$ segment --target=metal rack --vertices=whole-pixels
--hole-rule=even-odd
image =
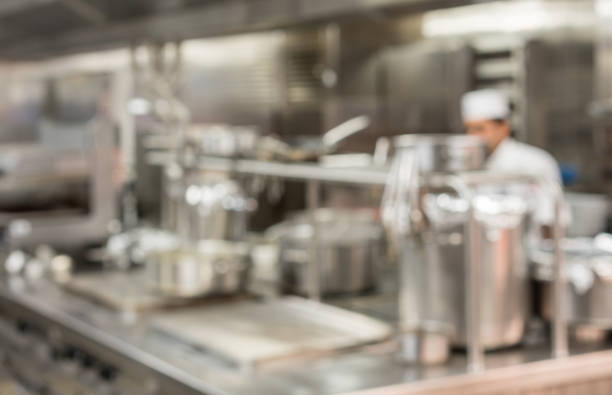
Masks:
[[[351,184],[365,186],[384,186],[387,181],[388,168],[368,168],[352,169],[326,168],[314,163],[289,163],[218,158],[201,158],[196,163],[196,167],[204,171],[227,172],[249,175],[268,176],[307,182],[307,207],[311,224],[314,230],[309,249],[309,281],[308,298],[317,301],[321,301],[321,291],[319,282],[320,260],[317,254],[319,240],[315,213],[319,206],[319,196],[321,182]],[[467,233],[468,245],[466,249],[466,260],[469,264],[466,271],[466,287],[467,291],[466,318],[468,337],[468,365],[470,370],[475,372],[484,370],[484,348],[481,342],[479,327],[481,302],[477,285],[481,283],[481,258],[478,243],[474,242],[477,238],[474,232],[476,228],[472,202],[474,188],[486,184],[513,183],[517,182],[532,185],[538,182],[534,177],[513,173],[492,175],[487,172],[470,172],[457,175],[434,176],[430,181],[434,184],[446,184],[454,188],[461,197],[470,203]],[[561,218],[563,193],[559,190],[556,197],[556,220],[554,226],[555,258],[554,284],[553,289],[554,312],[552,329],[553,349],[553,357],[560,358],[568,355],[567,321],[565,315],[565,270],[561,243],[564,236]],[[150,153],[148,158],[151,163],[162,164],[166,163],[173,158],[166,154]]]
[[[325,167],[315,163],[298,163],[255,160],[218,158],[206,157],[197,161],[196,167],[204,171],[221,172],[230,172],[238,174],[254,175],[276,177],[299,181],[351,184],[367,186],[383,186],[386,182],[388,169],[384,167],[350,168],[335,168]],[[148,155],[149,163],[162,165],[172,160],[171,154],[157,152],[153,152]]]

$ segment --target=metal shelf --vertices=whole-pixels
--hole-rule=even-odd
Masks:
[[[315,163],[290,163],[256,160],[227,159],[223,158],[203,158],[197,162],[197,167],[207,171],[230,172],[242,174],[275,177],[300,181],[316,181],[330,183],[338,183],[360,185],[381,186],[386,183],[388,169],[371,167],[357,168],[328,168]],[[150,153],[148,157],[150,163],[157,164],[164,164],[171,160],[171,155],[164,153]]]

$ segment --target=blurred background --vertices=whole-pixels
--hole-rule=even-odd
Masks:
[[[37,393],[53,394],[330,393],[358,391],[469,371],[480,349],[512,349],[487,359],[488,366],[504,367],[548,358],[569,321],[571,341],[588,339],[574,353],[609,349],[612,242],[609,203],[612,192],[612,0],[1,0],[0,5],[0,223],[3,269],[0,291],[0,336],[3,342],[0,394]],[[435,187],[429,176],[485,169],[485,146],[465,138],[464,94],[483,89],[496,91],[507,100],[512,139],[546,151],[555,162],[565,201],[541,246],[529,246],[525,212],[517,225],[507,226],[511,204],[496,205],[491,216],[504,214],[504,225],[486,225],[478,260],[469,251],[469,210],[452,199],[464,198],[451,177]],[[240,344],[235,338],[221,336],[237,317],[251,324],[261,316],[259,331],[280,328],[280,339],[295,328],[276,317],[312,318],[296,325],[306,332],[285,353],[241,352],[240,345],[208,353],[183,349],[186,343],[207,349],[211,343]],[[302,354],[318,354],[385,341],[382,350],[314,362],[252,377],[225,365],[227,359],[240,366]],[[404,187],[424,199],[415,204],[401,185],[401,151],[427,145],[431,168],[420,162],[418,183]],[[441,335],[445,339],[420,337],[412,343],[418,368],[407,368],[392,357],[402,348],[387,341],[404,332]],[[199,308],[204,298],[208,306],[226,306],[227,315],[169,314],[170,307]],[[469,300],[482,299],[482,343],[469,327]],[[495,268],[465,283],[473,260]],[[555,274],[574,293],[547,294]],[[431,371],[421,370],[433,349],[433,358],[448,362]],[[429,269],[402,274],[401,266],[414,261]],[[612,372],[600,372],[602,394],[609,390]],[[307,299],[329,303],[334,310],[316,310]],[[539,339],[536,355],[525,353],[529,339]],[[260,351],[267,340],[258,339],[242,347]],[[426,195],[436,197],[436,213],[428,212]],[[305,306],[280,302],[295,294]],[[96,379],[87,384],[81,376],[95,370]],[[395,137],[420,134],[420,143]],[[335,336],[316,342],[317,334],[333,332]],[[490,393],[476,381],[473,393]],[[568,273],[553,270],[570,260]],[[307,341],[334,346],[322,351]],[[422,259],[415,239],[427,246]],[[353,313],[378,321],[359,322]],[[570,307],[554,305],[565,296]],[[323,331],[320,324],[340,320]],[[217,321],[219,329],[202,329]],[[522,194],[518,205],[531,201]]]

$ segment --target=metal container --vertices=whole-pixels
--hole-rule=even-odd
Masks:
[[[424,195],[425,204],[424,213],[429,225],[428,229],[418,235],[406,236],[402,258],[402,265],[410,285],[408,289],[401,289],[408,302],[403,306],[402,317],[415,329],[424,325],[445,328],[451,345],[463,347],[467,344],[465,308],[466,299],[465,282],[466,275],[465,250],[466,214],[467,204],[458,197],[442,193]],[[478,240],[482,259],[480,292],[482,300],[480,331],[482,344],[487,350],[514,345],[521,341],[529,314],[529,279],[527,262],[524,249],[527,221],[527,206],[519,197],[484,195],[476,198],[474,203]]]
[[[482,298],[480,315],[481,319],[480,327],[481,341],[485,349],[493,349],[514,345],[521,342],[526,324],[530,316],[530,298],[528,264],[525,247],[528,222],[527,205],[521,197],[509,195],[480,195],[475,198],[474,206],[477,228],[477,242],[481,250],[481,276],[480,293]],[[453,328],[451,343],[456,346],[465,346],[467,342],[465,308],[465,279],[466,262],[457,258],[465,256],[464,243],[455,244],[453,238],[457,236],[452,229],[444,230],[440,229],[436,246],[429,256],[431,260],[440,256],[443,276],[447,276],[445,287],[447,297],[452,303],[448,305],[447,313]]]
[[[585,238],[565,240],[564,245],[566,264],[566,275],[568,280],[566,288],[566,314],[569,324],[573,326],[584,325],[608,330],[612,330],[612,254],[608,251],[603,251],[597,248],[592,239]],[[532,274],[538,285],[537,299],[540,313],[545,319],[550,320],[552,316],[551,289],[553,278],[553,254],[549,247],[544,247],[532,252],[531,257],[533,264]]]
[[[246,237],[248,217],[255,207],[256,202],[248,198],[239,184],[225,176],[218,176],[197,173],[186,176],[183,193],[183,200],[179,209],[179,214],[177,230],[178,234],[185,239],[195,242],[202,240],[244,241]]]
[[[414,151],[418,158],[419,166],[422,172],[449,172],[478,170],[483,168],[487,155],[487,151],[486,146],[480,138],[474,136],[462,135],[440,134],[407,134],[396,137],[393,141],[396,151],[401,151],[409,149]]]
[[[298,136],[288,141],[283,141],[270,136],[260,139],[258,143],[258,156],[262,159],[275,159],[295,161],[305,161],[319,158],[336,150],[339,144],[350,137],[369,128],[371,122],[369,116],[361,115],[345,121],[326,132],[322,137],[312,136]]]
[[[241,243],[233,243],[221,241],[203,241],[195,245],[161,251],[156,251],[150,255],[146,265],[148,284],[155,290],[172,297],[193,297],[234,294],[244,290],[247,283],[250,263],[248,245]]]
[[[466,235],[468,231],[468,213],[470,203],[459,196],[450,184],[432,184],[429,175],[436,173],[441,175],[483,169],[487,153],[483,141],[469,136],[430,136],[408,135],[397,138],[395,157],[383,204],[383,215],[400,252],[401,285],[400,306],[400,319],[403,334],[429,333],[428,328],[437,328],[433,336],[447,335],[451,345],[463,347],[467,344],[466,327]],[[475,218],[476,241],[480,247],[481,265],[481,278],[480,293],[482,300],[480,330],[483,347],[491,349],[514,345],[521,341],[529,312],[529,295],[527,262],[524,249],[528,214],[527,205],[523,197],[487,190],[475,195],[471,203]],[[420,356],[421,362],[426,363],[433,356]],[[405,354],[407,360],[414,360],[414,354]]]
[[[381,225],[376,221],[371,211],[322,209],[316,212],[316,224],[319,234],[319,246],[317,252],[319,263],[319,278],[322,295],[358,293],[374,289],[378,282],[380,266],[384,257],[384,233]],[[308,289],[309,248],[314,231],[306,216],[298,216],[292,220],[274,227],[270,232],[280,242],[279,263],[283,291],[306,294]]]

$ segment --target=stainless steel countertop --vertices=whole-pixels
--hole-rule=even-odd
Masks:
[[[465,356],[461,353],[455,353],[448,365],[425,368],[404,366],[396,362],[393,344],[383,344],[308,361],[289,363],[265,370],[243,371],[204,351],[193,349],[152,329],[148,323],[155,313],[137,316],[132,313],[119,313],[65,291],[56,285],[43,280],[27,284],[21,279],[0,282],[0,312],[9,307],[21,312],[42,317],[61,330],[80,334],[88,341],[184,384],[196,393],[221,394],[293,394],[298,395],[354,392],[388,386],[401,386],[403,392],[409,390],[412,382],[416,387],[426,380],[460,375],[466,372]],[[548,346],[540,345],[525,347],[487,354],[486,363],[488,370],[485,375],[500,368],[546,359],[550,353]],[[365,311],[379,303],[381,310],[389,309],[388,303],[392,303],[392,298],[370,296],[361,298],[345,299],[341,304]],[[589,351],[573,349],[575,353]]]

